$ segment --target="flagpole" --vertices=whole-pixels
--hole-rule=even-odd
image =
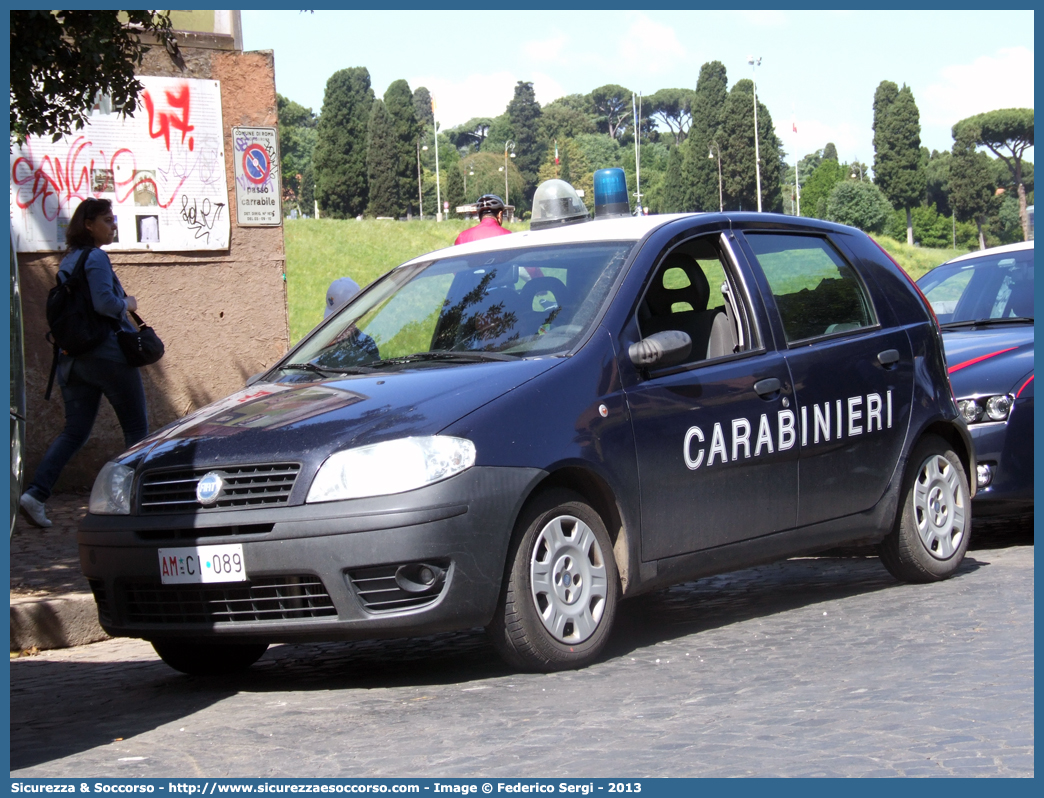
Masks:
[[[799,163],[800,157],[798,152],[797,137],[796,117],[792,109],[792,130],[794,138],[795,166],[795,194],[796,198],[795,211],[795,216],[800,216],[800,191],[799,168]]]
[[[642,216],[642,208],[640,186],[640,130],[639,123],[640,93],[636,104],[636,96],[632,92],[632,106],[634,121],[635,147],[636,173],[636,190],[635,195],[637,199],[637,215]]]

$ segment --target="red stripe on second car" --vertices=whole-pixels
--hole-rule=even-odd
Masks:
[[[1031,375],[1027,381],[1020,388],[1015,397],[1017,399],[1028,384],[1033,381],[1033,375]]]
[[[948,369],[948,373],[951,374],[958,370],[1006,352],[1015,350],[1019,347],[1011,347],[977,357],[952,366]]]

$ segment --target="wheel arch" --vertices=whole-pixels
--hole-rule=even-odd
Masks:
[[[626,595],[628,586],[632,581],[631,566],[634,559],[632,555],[632,536],[625,522],[614,493],[609,484],[597,473],[579,466],[565,466],[551,473],[533,488],[529,499],[545,490],[556,488],[568,489],[580,495],[598,514],[605,525],[613,546],[613,552],[620,581],[621,595]]]
[[[976,494],[976,462],[973,443],[966,429],[958,422],[950,422],[939,420],[924,428],[914,443],[915,448],[926,435],[935,435],[945,440],[957,455],[965,469],[971,497]]]

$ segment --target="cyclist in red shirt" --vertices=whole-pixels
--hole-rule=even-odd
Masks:
[[[466,229],[459,234],[454,243],[461,244],[496,236],[510,234],[510,231],[502,227],[505,204],[499,196],[488,194],[479,198],[476,203],[480,221],[479,225]]]

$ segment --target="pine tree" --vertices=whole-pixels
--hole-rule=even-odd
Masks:
[[[400,204],[398,213],[403,214],[409,209],[417,208],[417,147],[421,129],[416,117],[413,95],[406,80],[400,79],[391,83],[384,95],[384,105],[391,119],[395,144],[395,172],[399,183],[397,192]]]
[[[383,101],[378,99],[373,102],[368,128],[367,145],[367,165],[369,188],[369,202],[367,208],[367,215],[397,217],[399,212],[399,184],[396,172],[396,139],[393,121]]]
[[[823,151],[823,160],[832,160],[836,162],[838,161],[838,156],[836,148],[833,142],[828,142]]]
[[[875,153],[874,168],[875,182],[894,208],[905,208],[907,219],[907,243],[913,245],[912,206],[920,204],[925,195],[927,179],[921,154],[919,113],[911,90],[905,85],[898,91],[894,83],[883,81],[875,92],[874,105],[874,139]]]
[[[313,159],[316,185],[315,192],[323,213],[336,218],[352,218],[364,212],[368,202],[366,141],[371,109],[374,98],[368,71],[364,66],[337,71],[328,79],[317,134],[317,142]]]
[[[1008,168],[1018,197],[1019,215],[1024,241],[1029,237],[1026,187],[1023,175],[1024,167],[1028,165],[1030,178],[1032,178],[1032,165],[1023,163],[1024,151],[1034,146],[1034,110],[1030,108],[1012,108],[987,112],[958,122],[952,130],[956,139],[958,128],[968,128],[968,135],[973,137],[976,144],[990,149]]]

